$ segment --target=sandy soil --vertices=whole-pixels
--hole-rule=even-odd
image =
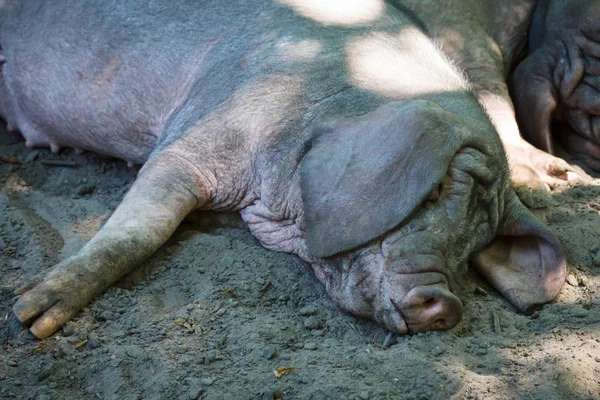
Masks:
[[[203,215],[186,222],[172,239],[149,260],[88,307],[59,333],[43,341],[35,340],[10,312],[15,299],[12,293],[24,280],[76,252],[89,239],[119,202],[135,177],[137,169],[128,169],[124,162],[108,160],[89,154],[78,156],[68,149],[57,156],[46,150],[28,150],[19,138],[0,131],[0,393],[1,399],[407,399],[600,399],[600,181],[554,190],[554,205],[535,209],[562,240],[569,260],[570,278],[556,301],[530,317],[519,314],[477,275],[465,276],[465,315],[460,325],[448,332],[398,337],[372,324],[347,316],[336,309],[308,267],[295,257],[263,249],[235,216]],[[76,168],[43,166],[43,159],[71,160],[79,164]],[[273,373],[279,367],[298,368],[278,378]]]

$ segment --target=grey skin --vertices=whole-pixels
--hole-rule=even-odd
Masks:
[[[155,252],[191,210],[239,211],[256,238],[268,249],[293,253],[309,263],[337,305],[349,313],[376,321],[394,332],[409,333],[452,328],[461,319],[462,304],[453,291],[469,260],[519,310],[526,313],[555,297],[564,283],[566,265],[558,239],[521,204],[510,185],[506,158],[496,130],[466,82],[402,8],[378,1],[354,2],[355,9],[323,7],[325,3],[290,0],[230,1],[165,0],[73,1],[50,2],[33,0],[2,3],[0,36],[4,60],[2,67],[2,116],[23,134],[29,146],[71,147],[106,154],[144,164],[135,183],[102,229],[76,254],[19,289],[14,311],[39,339],[51,335],[93,299]]]
[[[553,136],[559,140],[563,147],[583,160],[594,170],[600,171],[600,0],[595,0],[540,0],[535,9],[531,23],[527,58],[518,65],[512,80],[512,89],[518,120],[526,138],[540,148],[549,152],[553,151],[552,140]],[[562,125],[552,133],[552,120],[567,122],[568,126]],[[531,113],[531,104],[535,104],[535,109]]]
[[[568,151],[585,160],[590,167],[600,171],[600,124],[594,116],[600,113],[597,76],[600,72],[596,58],[600,53],[598,30],[600,18],[600,0],[430,0],[403,0],[402,2],[416,14],[448,58],[466,74],[479,101],[485,108],[498,132],[507,152],[513,185],[524,198],[530,188],[544,190],[551,186],[558,186],[574,178],[587,178],[587,176],[573,173],[573,169],[564,161],[553,156],[551,126],[552,121],[567,119],[573,128],[563,125],[554,133]]]

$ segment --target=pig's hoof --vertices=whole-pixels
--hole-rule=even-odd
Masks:
[[[575,179],[579,176],[568,163],[561,159],[535,148],[530,147],[514,152],[510,150],[508,155],[511,172],[511,178],[512,184],[517,194],[522,202],[529,207],[546,206],[552,204],[552,197],[550,193],[550,189],[562,186]]]
[[[43,279],[37,278],[15,291],[20,296],[13,308],[14,313],[21,322],[30,325],[30,331],[38,338],[43,339],[53,334],[76,315],[83,307],[87,305],[94,295],[93,285],[86,275],[83,268],[79,268],[69,259],[53,268]]]

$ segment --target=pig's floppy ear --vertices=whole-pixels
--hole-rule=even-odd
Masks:
[[[556,297],[565,282],[566,270],[566,263],[559,240],[551,231],[519,202],[514,193],[507,205],[505,218],[499,229],[497,237],[480,253],[474,257],[473,264],[478,270],[496,289],[520,311],[527,314],[532,312],[541,305],[550,301]]]
[[[422,100],[392,102],[362,116],[342,119],[316,127],[313,145],[300,164],[301,180],[300,179],[309,253],[317,257],[328,257],[360,246],[383,234],[401,223],[422,203],[447,173],[451,161],[463,143],[458,130],[459,123],[455,117],[434,103]]]

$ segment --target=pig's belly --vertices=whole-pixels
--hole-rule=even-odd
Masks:
[[[156,143],[159,131],[164,122],[166,112],[160,113],[156,110],[156,101],[147,100],[155,93],[143,94],[138,88],[130,86],[117,87],[115,83],[71,82],[61,85],[46,84],[42,81],[32,82],[29,88],[16,79],[9,83],[10,111],[7,121],[22,133],[29,147],[50,147],[55,151],[63,147],[71,147],[82,150],[87,150],[123,159],[133,163],[143,163],[148,157]]]

